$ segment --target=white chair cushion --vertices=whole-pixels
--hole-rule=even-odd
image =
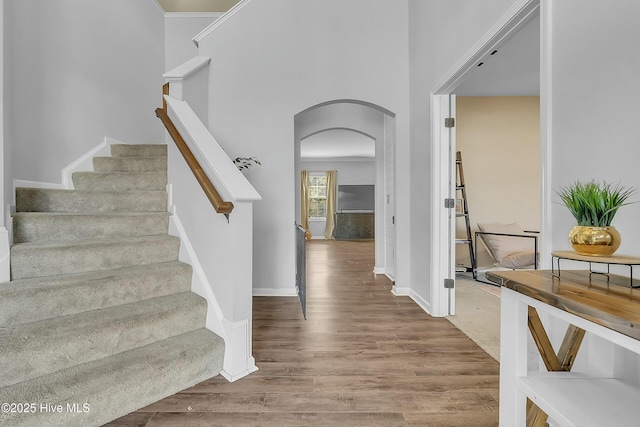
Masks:
[[[517,252],[506,256],[498,263],[496,263],[496,266],[513,269],[533,268],[535,264],[535,255],[533,250],[523,252]]]
[[[481,235],[484,242],[490,254],[498,263],[502,262],[504,258],[512,254],[524,252],[534,252],[534,239],[518,237],[489,235]],[[484,224],[478,223],[478,228],[483,232],[513,234],[527,235],[518,224],[514,223],[508,224]]]

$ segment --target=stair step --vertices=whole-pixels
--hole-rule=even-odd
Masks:
[[[189,291],[191,287],[192,268],[187,264],[175,261],[166,263],[153,264],[69,275],[17,280],[0,284],[0,326],[21,324],[111,307],[120,304],[127,304],[148,299]]]
[[[167,144],[115,144],[111,146],[111,153],[112,157],[167,157]]]
[[[192,386],[216,375],[221,371],[224,351],[224,343],[221,338],[203,328],[188,333],[58,372],[0,389],[0,402],[37,402],[63,405],[64,410],[59,414],[39,410],[34,413],[0,413],[0,425],[20,427],[52,425],[72,427],[99,426]],[[67,411],[66,403],[83,405],[88,402],[90,411],[85,412]]]
[[[93,160],[94,171],[99,172],[167,172],[167,157],[150,157],[146,158],[140,157],[94,157]]]
[[[169,214],[165,212],[139,213],[106,213],[102,214],[80,213],[53,213],[31,212],[20,212],[13,215],[13,243],[21,243],[37,241],[65,241],[91,239],[134,237],[167,234],[169,223]]]
[[[99,192],[72,190],[29,188],[16,188],[16,212],[167,212],[167,191],[151,191],[109,192]]]
[[[11,270],[12,280],[104,270],[116,268],[173,261],[178,259],[179,246],[180,242],[177,237],[166,235],[162,236],[151,236],[117,239],[105,239],[85,240],[69,242],[35,242],[14,244],[11,249]]]
[[[75,190],[92,191],[162,191],[166,190],[167,180],[167,172],[75,172],[71,175]]]
[[[0,378],[0,388],[102,358],[201,328],[205,327],[206,309],[206,300],[191,291],[88,312],[19,325],[3,327],[0,333],[0,370],[3,374]]]

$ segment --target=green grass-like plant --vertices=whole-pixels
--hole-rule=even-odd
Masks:
[[[610,226],[613,219],[619,208],[633,202],[627,202],[628,198],[635,193],[635,189],[623,186],[619,184],[609,184],[605,182],[601,184],[592,181],[585,183],[577,182],[566,187],[563,187],[557,192],[565,206],[567,207],[580,226],[600,226],[598,227]]]

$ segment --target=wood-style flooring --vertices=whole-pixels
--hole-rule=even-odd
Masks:
[[[234,426],[251,427],[323,426],[328,427],[454,427],[498,426],[499,364],[444,318],[432,318],[407,297],[395,297],[390,292],[392,284],[386,277],[373,275],[374,243],[370,241],[317,241],[307,243],[308,320],[303,319],[299,302],[296,297],[254,297],[253,349],[259,371],[231,384],[219,376],[110,423],[108,427],[230,427]]]

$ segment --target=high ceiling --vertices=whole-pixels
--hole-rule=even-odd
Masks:
[[[459,96],[540,96],[540,19],[538,15],[525,25],[516,33],[496,48],[497,52],[486,59],[481,66],[476,66],[472,71],[469,77],[460,84],[453,92]]]
[[[167,12],[225,12],[239,2],[239,0],[157,0],[161,7]]]

